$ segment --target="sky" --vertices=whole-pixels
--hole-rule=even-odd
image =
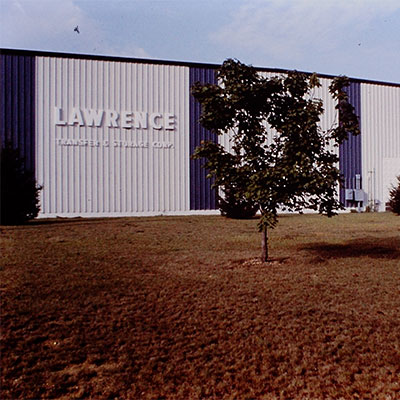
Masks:
[[[220,64],[227,58],[234,58],[257,67],[287,69],[389,82],[400,83],[400,0],[0,0],[0,48],[7,48],[129,57]],[[79,33],[73,30],[79,26]]]

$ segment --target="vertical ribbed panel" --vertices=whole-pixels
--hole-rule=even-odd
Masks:
[[[206,178],[208,171],[201,167],[205,161],[203,160],[194,160],[190,159],[190,210],[209,210],[216,209],[216,197],[215,190],[211,188],[212,184],[212,180]],[[196,147],[200,145],[201,141],[208,140],[217,141],[217,135],[205,129],[200,125],[199,120],[201,113],[201,105],[190,94],[190,155],[192,155]],[[190,88],[196,82],[216,84],[215,70],[208,68],[190,68]]]
[[[232,153],[233,152],[232,145],[232,138],[234,133],[234,129],[229,132],[218,136],[218,143],[223,146],[226,150]],[[262,77],[270,79],[271,78],[277,76],[277,75],[277,73],[272,72],[268,72],[262,71],[264,72],[259,72],[259,73]],[[272,137],[272,132],[270,136],[269,134],[269,138]],[[278,74],[280,76],[282,76],[282,74]]]
[[[362,113],[361,111],[362,137],[362,170],[364,182],[363,188],[368,193],[368,202],[370,206],[381,211],[385,211],[385,204],[388,200],[388,187],[396,181],[395,177],[400,174],[400,86],[386,86],[382,84],[362,83],[361,87]]]
[[[352,135],[349,135],[348,139],[341,144],[339,149],[340,165],[340,169],[343,179],[343,185],[345,186],[340,188],[340,201],[347,207],[354,205],[354,203],[345,200],[345,189],[356,189],[356,175],[361,175],[361,135],[356,136]],[[346,90],[348,94],[350,103],[354,106],[356,115],[359,117],[360,127],[362,132],[361,111],[361,94],[360,83],[356,82],[350,82],[350,86]]]
[[[44,186],[42,197],[42,216],[136,215],[169,212],[181,212],[189,210],[189,67],[145,64],[125,62],[48,57],[37,57],[37,151],[38,157],[37,170],[38,182]],[[91,126],[85,121],[84,125],[74,124],[56,125],[54,107],[62,109],[61,120],[66,121],[74,108],[81,110],[109,110],[118,112],[117,127],[109,126],[105,114],[100,126]],[[150,120],[150,113],[169,113],[174,115],[174,129],[165,129],[165,121],[157,118],[156,123],[164,122],[162,130],[151,127],[127,128],[121,127],[123,111],[145,112]],[[146,147],[135,147],[143,142]],[[160,144],[171,148],[158,148]]]
[[[335,108],[335,102],[329,92],[329,86],[331,82],[331,79],[324,78],[320,78],[321,87],[314,89],[313,97],[317,99],[322,99],[324,107],[324,112],[321,116],[320,125],[322,130],[326,130],[331,129],[334,125],[338,123],[338,119],[337,112]],[[227,149],[231,149],[231,144],[230,140],[229,135],[222,135],[218,137],[219,143]],[[281,77],[285,74],[273,72],[266,72],[264,71],[259,73],[262,76],[270,79],[277,76]],[[331,145],[330,150],[339,151]]]
[[[320,126],[323,131],[327,131],[338,125],[337,124],[339,119],[337,110],[335,109],[336,103],[329,91],[329,87],[332,81],[331,79],[323,78],[319,78],[321,86],[314,89],[314,98],[323,100],[323,105],[324,111],[320,118]],[[339,148],[335,147],[333,141],[329,147],[329,151],[333,151],[337,154],[339,154]]]
[[[319,78],[321,85],[321,87],[314,89],[314,97],[323,100],[323,105],[324,111],[320,118],[320,126],[323,131],[327,131],[337,126],[339,120],[338,111],[335,109],[336,103],[329,91],[329,87],[332,82],[332,79],[324,78]],[[332,152],[338,156],[339,154],[339,147],[332,141],[329,146],[328,149]],[[337,199],[341,198],[340,197],[340,186],[338,182],[336,189],[337,195]],[[335,167],[339,168],[339,162]]]
[[[33,56],[23,55],[6,55],[0,54],[0,137],[1,147],[7,141],[20,150],[20,156],[25,158],[25,167],[34,172],[35,160],[35,105],[34,101],[35,95],[35,60]]]
[[[335,108],[336,104],[329,91],[329,86],[332,80],[327,78],[319,78],[321,86],[314,89],[313,96],[316,99],[321,99],[323,102],[324,111],[321,116],[319,124],[322,130],[326,131],[338,124],[338,114]],[[232,144],[230,140],[230,137],[227,133],[218,137],[219,143],[231,152],[232,149]],[[281,73],[262,71],[259,75],[270,79],[277,76],[284,77],[285,75]],[[335,147],[333,142],[329,145],[329,150],[337,154],[339,153],[338,147]],[[271,130],[268,136],[268,141],[272,141],[273,131]],[[337,190],[339,193],[339,186]]]

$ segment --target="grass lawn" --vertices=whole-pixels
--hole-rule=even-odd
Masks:
[[[400,218],[390,214],[375,214],[343,214],[331,219],[315,215],[284,215],[270,237],[271,262],[263,264],[258,261],[260,242],[256,220],[239,221],[209,216],[102,219],[42,220],[18,227],[0,227],[1,331],[1,398],[185,399],[400,399]]]

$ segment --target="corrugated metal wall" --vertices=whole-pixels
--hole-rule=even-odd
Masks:
[[[400,87],[381,84],[361,83],[361,114],[362,136],[362,173],[364,185],[363,186],[368,195],[368,201],[370,206],[381,211],[385,211],[385,204],[388,199],[388,188],[391,182],[395,183],[395,176],[400,174]]]
[[[9,54],[0,54],[0,139],[2,147],[6,141],[12,143],[14,147],[20,149],[20,156],[25,158],[25,165],[27,169],[34,171],[35,163],[35,106],[34,98],[35,88],[35,57]]]
[[[313,94],[312,94],[315,99],[320,99],[323,101],[324,111],[320,119],[320,127],[324,130],[328,130],[338,124],[338,114],[335,108],[336,104],[329,91],[329,86],[332,80],[328,78],[320,78],[320,82],[321,86],[319,88],[315,88]],[[229,135],[222,135],[218,137],[219,143],[227,149],[231,150],[232,148]],[[270,79],[276,76],[285,76],[281,73],[277,74],[276,72],[266,72],[264,71],[259,73],[263,76]],[[335,154],[339,154],[339,149],[333,145],[335,143],[331,143],[329,150],[334,152]],[[271,141],[273,133],[271,129],[268,140]],[[337,191],[339,196],[339,185]]]
[[[37,57],[36,99],[37,109],[37,172],[38,182],[43,185],[41,213],[45,215],[128,215],[185,211],[189,209],[189,79],[188,68],[179,66],[49,57]],[[61,108],[59,117],[66,119],[73,108],[94,110],[137,111],[152,113],[170,113],[174,115],[174,129],[132,128],[110,127],[104,120],[100,127],[75,124],[56,125],[54,107]],[[143,143],[143,148],[133,147]],[[121,115],[118,121],[121,125]]]
[[[362,189],[362,181],[360,181],[361,187],[356,187],[356,175],[361,176],[361,135],[356,136],[352,135],[349,135],[348,139],[340,145],[340,149],[339,153],[340,157],[340,170],[343,177],[343,185],[345,186],[340,189],[340,201],[347,207],[354,206],[354,202],[345,200],[345,189]],[[360,83],[358,82],[351,81],[349,87],[345,89],[348,94],[350,103],[354,106],[356,115],[359,117],[360,127],[362,132],[361,113],[361,94]]]
[[[324,78],[320,78],[321,87],[314,89],[314,97],[323,100],[323,105],[324,111],[320,119],[320,126],[322,130],[326,131],[332,128],[338,124],[339,119],[337,110],[335,109],[336,101],[332,97],[329,91],[329,87],[333,79]],[[339,153],[339,149],[332,143],[329,149],[337,154]]]
[[[218,143],[220,144],[226,149],[231,152],[233,152],[232,147],[232,142],[231,140],[233,132],[232,130],[229,134],[225,134],[221,135],[218,136]],[[260,71],[259,74],[262,77],[270,79],[277,76],[281,76],[284,74],[277,74],[276,72],[272,72]],[[269,136],[268,141],[272,136],[272,131],[270,136],[269,134]]]
[[[215,194],[199,160],[189,160],[194,148],[204,139],[217,140],[227,148],[231,148],[228,135],[218,137],[203,129],[198,122],[201,110],[190,94],[190,87],[195,81],[215,83],[215,69],[211,66],[153,63],[84,57],[63,56],[7,51],[0,55],[0,131],[2,144],[7,139],[11,139],[25,157],[30,168],[36,167],[37,182],[44,186],[41,194],[42,216],[91,216],[144,215],[186,213],[192,210],[212,210],[216,208]],[[340,166],[347,188],[355,188],[355,176],[361,173],[362,187],[367,194],[370,205],[379,210],[384,210],[390,184],[400,172],[400,85],[353,81],[349,90],[350,99],[360,117],[362,135],[350,139],[340,147]],[[321,119],[321,129],[329,129],[339,120],[328,88],[332,78],[320,78],[322,87],[315,90],[314,96],[323,100],[325,111]],[[141,126],[128,129],[121,127],[123,111],[130,112],[155,113],[154,126],[159,122],[172,123],[173,127]],[[101,111],[106,115],[100,124],[79,120],[88,118],[84,110]],[[164,112],[174,116],[173,122],[162,120]],[[261,72],[266,76],[272,76],[282,72]],[[118,123],[113,113],[118,113]],[[340,197],[344,201],[343,189]]]
[[[314,98],[322,99],[324,106],[324,112],[321,116],[320,127],[325,130],[330,129],[333,125],[338,123],[338,119],[337,112],[335,109],[335,102],[329,92],[329,86],[331,82],[331,79],[324,78],[320,78],[321,87],[315,88],[313,94]],[[231,149],[231,144],[229,139],[229,135],[222,135],[218,137],[219,143],[228,149]],[[264,77],[268,78],[272,78],[276,76],[285,76],[281,73],[277,74],[276,72],[266,72],[264,71],[259,73]],[[337,151],[333,146],[329,149]]]
[[[212,186],[213,180],[206,178],[208,171],[201,166],[205,164],[205,160],[196,160],[190,159],[190,210],[211,210],[216,209],[216,193]],[[199,122],[201,114],[201,108],[200,103],[196,101],[192,95],[190,95],[190,155],[192,155],[196,147],[200,145],[201,141],[208,140],[217,141],[217,135],[203,128]],[[192,67],[190,70],[190,88],[196,82],[216,84],[215,70],[210,68],[196,68]]]

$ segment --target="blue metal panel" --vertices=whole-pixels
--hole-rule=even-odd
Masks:
[[[216,203],[216,195],[215,190],[211,188],[212,180],[206,178],[208,171],[201,167],[205,161],[203,160],[194,160],[190,159],[190,210],[212,210],[217,208]],[[217,135],[205,129],[200,125],[199,120],[201,113],[201,107],[191,94],[190,99],[190,154],[192,155],[196,147],[200,145],[201,141],[206,140],[211,140],[217,142]],[[206,68],[190,68],[190,88],[196,82],[216,84],[215,69]]]
[[[345,200],[345,189],[360,189],[363,187],[356,188],[356,175],[359,175],[361,179],[361,135],[355,136],[350,134],[349,137],[345,142],[340,145],[339,152],[339,159],[340,171],[342,175],[344,188],[343,186],[340,190],[340,201],[347,207],[354,205],[354,202]],[[349,96],[349,102],[354,106],[356,114],[361,122],[361,96],[360,83],[352,81],[347,89],[347,92]],[[362,185],[362,181],[360,180],[360,185]]]
[[[16,148],[20,150],[20,156],[25,158],[25,167],[33,172],[35,167],[35,56],[25,55],[0,54],[0,143],[3,148],[6,141],[10,142]]]

